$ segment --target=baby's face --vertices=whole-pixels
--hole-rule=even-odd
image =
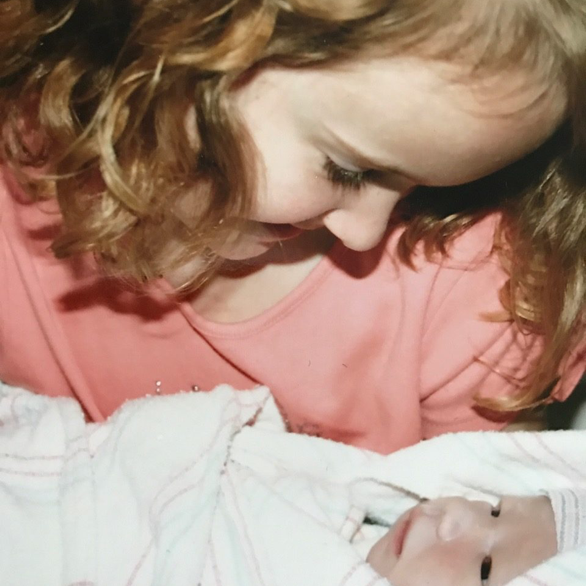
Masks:
[[[501,586],[557,553],[555,522],[549,499],[544,496],[534,497],[504,497],[496,509],[484,501],[471,501],[458,497],[444,498],[425,502],[404,513],[390,530],[371,549],[367,560],[377,572],[391,581],[396,586]]]

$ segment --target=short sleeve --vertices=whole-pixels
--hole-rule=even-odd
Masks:
[[[521,332],[513,322],[495,319],[503,310],[499,300],[499,292],[508,277],[496,257],[482,243],[491,242],[495,224],[485,222],[464,235],[457,244],[451,257],[439,262],[434,282],[430,292],[422,344],[421,399],[422,427],[424,437],[429,438],[445,432],[500,429],[514,419],[514,414],[494,412],[478,407],[474,397],[494,398],[510,396],[520,390],[523,378],[528,374],[543,348],[542,339],[536,335]],[[556,396],[565,398],[579,380],[584,368],[584,361],[574,357],[562,375],[563,387]]]

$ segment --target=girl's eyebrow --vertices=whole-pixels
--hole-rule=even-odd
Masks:
[[[394,165],[390,165],[382,160],[367,156],[330,129],[326,129],[331,138],[340,145],[343,150],[348,153],[357,164],[362,168],[366,170],[372,170],[383,173],[396,174],[402,175],[415,184],[420,185],[425,184],[422,180],[417,178],[411,173],[401,168]]]

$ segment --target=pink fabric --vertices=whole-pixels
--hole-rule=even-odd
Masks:
[[[515,379],[527,372],[540,341],[519,335],[512,324],[483,321],[482,313],[499,310],[498,291],[506,276],[489,252],[496,218],[488,219],[459,238],[450,258],[436,263],[421,262],[416,272],[394,261],[395,233],[369,253],[355,253],[338,244],[297,289],[263,315],[237,324],[215,324],[200,318],[188,304],[173,300],[164,281],[145,292],[134,291],[99,273],[90,257],[58,262],[47,249],[60,223],[54,203],[30,204],[6,173],[0,183],[0,380],[48,395],[77,397],[92,420],[102,421],[126,400],[154,393],[159,380],[163,394],[196,387],[206,391],[223,382],[244,390],[260,383],[270,386],[292,430],[319,435],[386,453],[447,431],[501,428],[507,421],[475,410],[473,397],[477,392],[491,397],[516,390]],[[569,361],[557,394],[567,397],[584,371],[585,357],[577,355]]]

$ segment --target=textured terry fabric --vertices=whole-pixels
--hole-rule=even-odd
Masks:
[[[129,401],[102,424],[86,424],[81,409],[73,399],[44,397],[0,383],[0,450],[2,454],[0,504],[0,563],[3,586],[83,586],[112,585],[141,586],[263,586],[391,586],[364,561],[372,546],[405,511],[421,501],[416,495],[434,498],[457,496],[497,503],[501,495],[535,496],[547,491],[554,501],[584,493],[585,431],[530,433],[490,432],[447,434],[386,456],[306,435],[288,433],[266,386],[247,392],[221,386],[209,393],[187,393]],[[586,544],[573,538],[566,540],[559,554],[511,581],[510,586],[583,586],[586,573]],[[561,525],[569,522],[576,530],[583,520],[571,504],[556,520],[558,532],[568,533]]]
[[[583,485],[560,490],[548,492],[554,513],[556,524],[556,529],[558,549],[561,552],[569,551],[578,548],[586,548],[586,489]],[[581,483],[584,484],[583,478]]]
[[[395,261],[396,233],[388,235],[378,248],[366,253],[356,253],[337,244],[300,286],[264,314],[237,324],[214,324],[195,314],[188,303],[173,300],[164,281],[145,291],[134,290],[100,274],[89,256],[66,261],[53,259],[48,248],[61,222],[54,203],[31,204],[6,173],[0,183],[0,380],[44,394],[77,397],[90,420],[101,421],[127,400],[160,391],[165,394],[195,387],[204,391],[224,382],[242,390],[261,383],[270,387],[291,430],[334,439],[385,453],[447,431],[499,429],[506,421],[475,410],[473,395],[496,396],[516,391],[519,379],[528,371],[541,341],[518,333],[513,324],[489,322],[482,315],[499,310],[498,291],[507,277],[490,251],[496,218],[489,218],[464,234],[454,245],[450,258],[431,262],[419,261],[415,271]],[[567,396],[584,370],[584,357],[577,354],[567,361],[557,396]]]

